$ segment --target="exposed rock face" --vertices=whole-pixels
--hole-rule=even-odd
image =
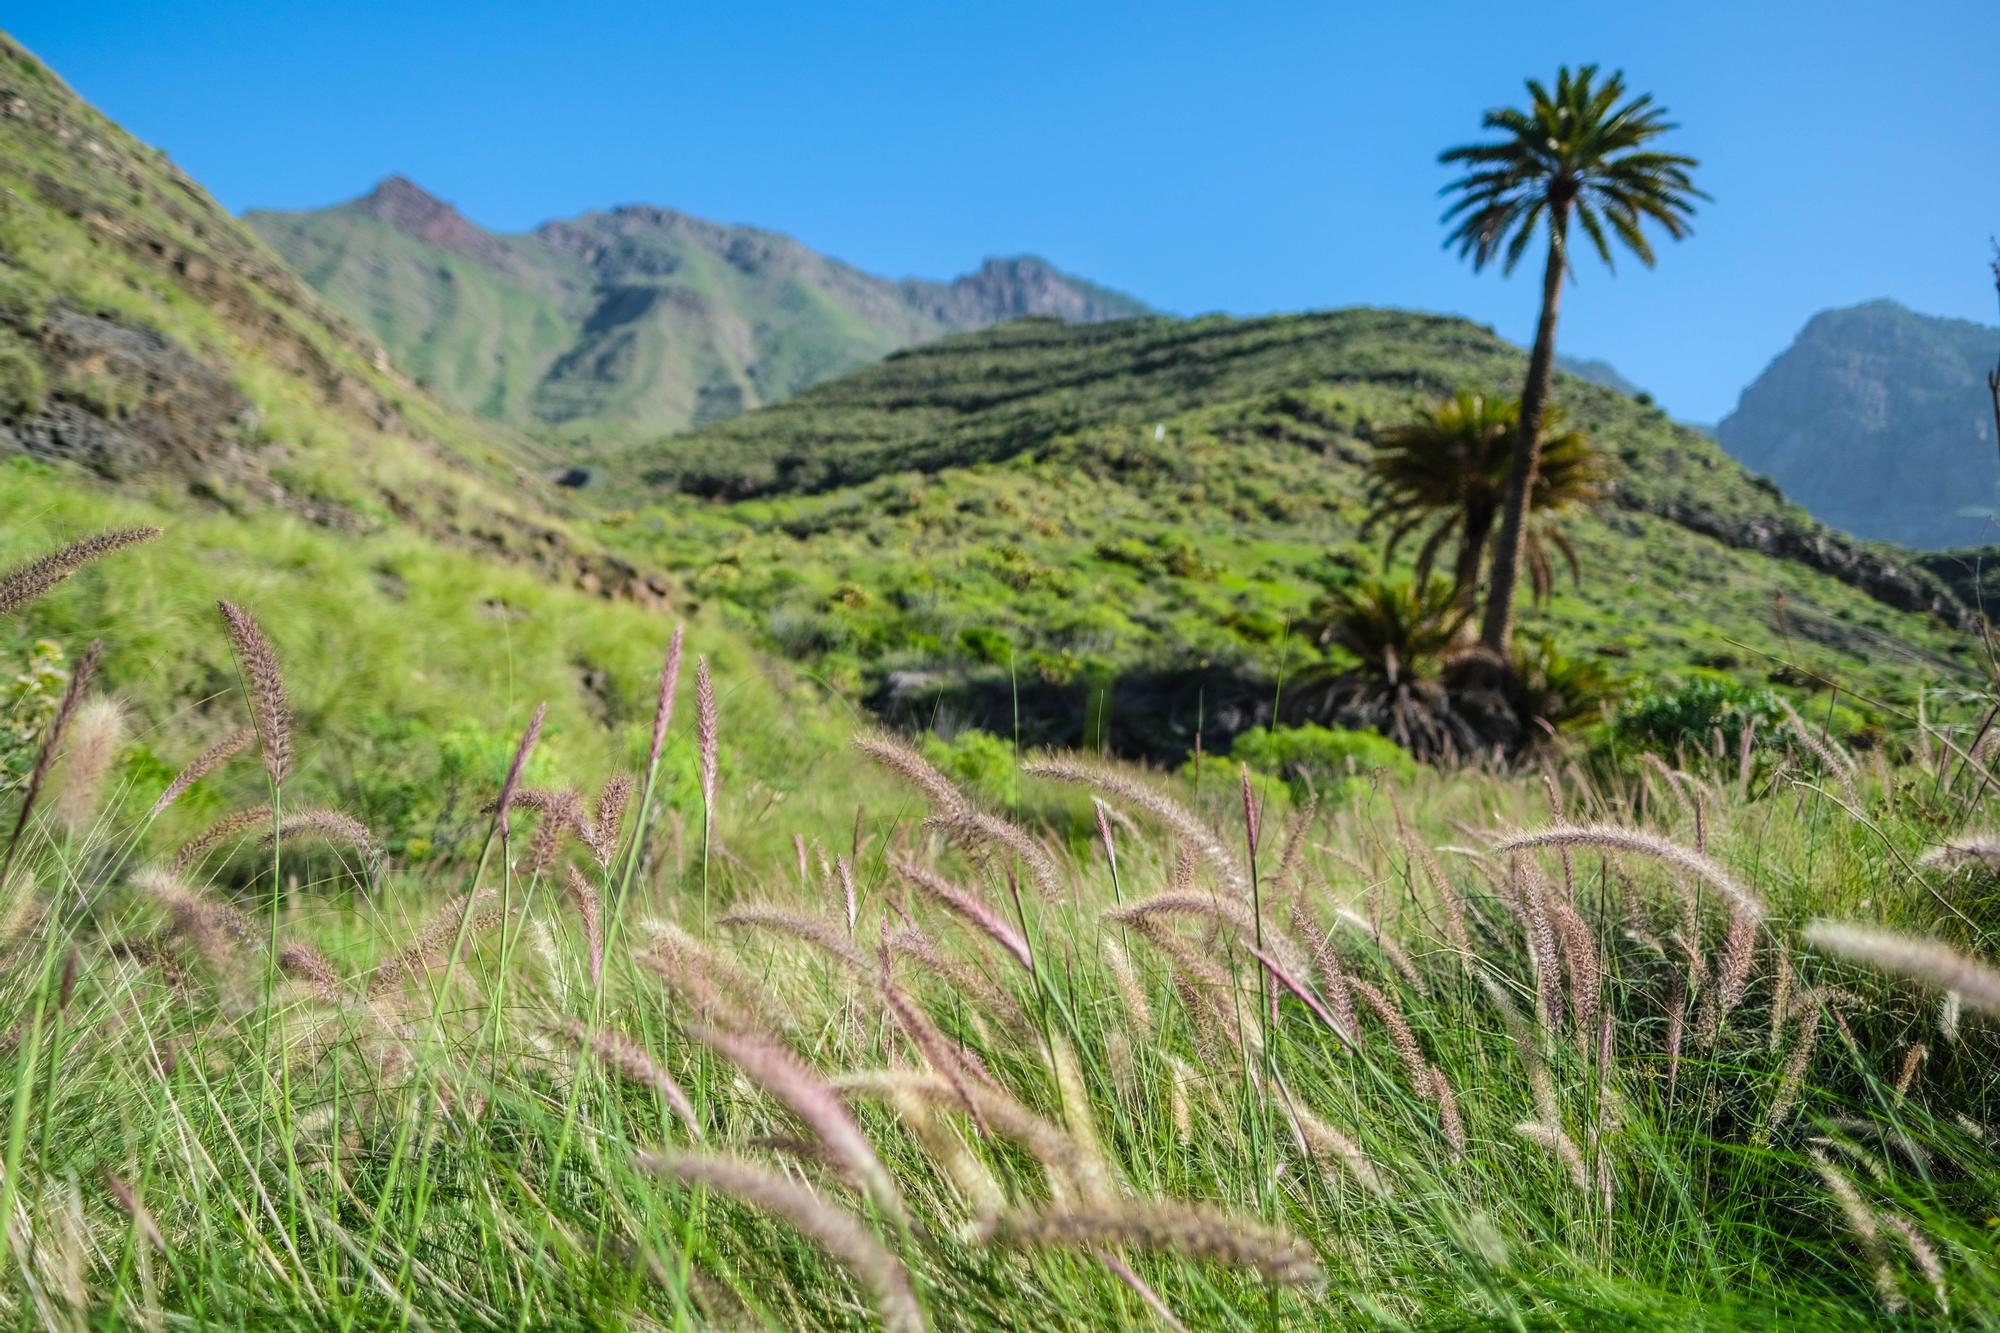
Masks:
[[[242,471],[241,436],[256,424],[256,412],[225,376],[199,361],[164,333],[123,328],[106,320],[59,308],[50,313],[41,341],[54,383],[81,386],[51,395],[39,412],[13,423],[0,423],[0,441],[47,460],[72,460],[112,480],[164,468],[191,478]]]
[[[1023,317],[1055,317],[1067,323],[1093,323],[1150,314],[1149,309],[1129,298],[1065,274],[1038,257],[988,258],[978,270],[943,284],[909,280],[902,285],[909,300],[952,330],[968,330]]]
[[[400,174],[383,179],[369,194],[356,201],[357,209],[425,243],[489,263],[505,265],[512,257],[504,241],[467,220],[453,206],[433,196]]]
[[[1978,626],[1979,617],[1929,569],[1866,545],[1841,532],[1820,526],[1808,528],[1760,519],[1731,520],[1702,509],[1672,501],[1630,505],[1728,545],[1799,563],[1835,578],[1896,609],[1930,614],[1957,628],[1971,630]]]
[[[1825,522],[1860,536],[1922,548],[1940,548],[2000,542],[2000,451],[1996,451],[1992,406],[1984,378],[2000,357],[2000,329],[1917,314],[1891,301],[1820,313],[1742,395],[1738,408],[1716,428],[1719,442],[1748,467],[1771,475],[1787,495]]]

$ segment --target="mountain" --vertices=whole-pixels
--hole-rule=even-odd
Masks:
[[[1931,549],[2000,542],[2000,451],[1996,450],[1992,405],[1985,378],[2000,357],[2000,328],[1915,313],[1892,301],[1882,300],[1814,315],[1793,343],[1743,392],[1738,406],[1717,428],[1723,447],[1753,470],[1766,474],[1817,518],[1860,535]]]
[[[1294,633],[1323,591],[1377,569],[1383,534],[1366,531],[1363,463],[1381,430],[1458,387],[1508,391],[1525,373],[1522,351],[1467,321],[1362,308],[1256,319],[1143,319],[1083,327],[1031,319],[924,345],[776,404],[688,433],[602,453],[584,495],[607,509],[598,535],[631,560],[660,568],[697,594],[728,602],[771,650],[893,715],[968,723],[1035,742],[1103,744],[1165,761],[1269,715],[1272,700],[1335,659]],[[1622,472],[1613,501],[1570,524],[1584,578],[1561,576],[1550,604],[1525,616],[1524,631],[1638,683],[1704,666],[1793,686],[1835,679],[1877,699],[1912,702],[1919,680],[1967,681],[1977,654],[1966,609],[1902,551],[1857,542],[1818,523],[1699,434],[1634,399],[1565,375],[1557,392],[1572,421],[1612,454]]]
[[[1629,397],[1638,397],[1643,391],[1608,362],[1601,359],[1576,357],[1558,354],[1555,360],[1556,368],[1587,382],[1599,385]]]
[[[885,280],[816,253],[788,237],[752,228],[719,224],[652,207],[627,206],[544,224],[524,236],[485,231],[405,178],[391,176],[359,200],[307,213],[252,211],[245,219],[336,308],[379,337],[390,354],[448,402],[538,435],[565,438],[658,432],[728,417],[872,362],[898,348],[1024,316],[1050,315],[1075,323],[1150,313],[1131,298],[1074,278],[1033,256],[988,260],[976,271],[949,282]]]

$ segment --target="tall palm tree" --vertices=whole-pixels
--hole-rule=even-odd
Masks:
[[[1427,580],[1447,542],[1457,539],[1452,589],[1457,602],[1469,612],[1476,600],[1480,573],[1507,496],[1521,409],[1518,399],[1463,391],[1423,411],[1415,420],[1384,433],[1368,461],[1370,510],[1367,525],[1392,524],[1384,555],[1391,558],[1402,542],[1429,525],[1417,557],[1417,578]],[[1548,549],[1554,546],[1577,572],[1577,555],[1559,527],[1560,513],[1601,499],[1610,474],[1609,460],[1579,431],[1561,431],[1559,407],[1546,408],[1523,554],[1537,600],[1546,597],[1552,580]]]
[[[1574,220],[1606,264],[1612,266],[1611,235],[1650,267],[1655,257],[1641,225],[1650,218],[1677,240],[1688,234],[1695,199],[1708,198],[1690,183],[1694,158],[1650,149],[1649,143],[1676,127],[1649,94],[1627,99],[1622,73],[1600,81],[1594,64],[1575,71],[1560,67],[1553,93],[1538,80],[1528,80],[1529,107],[1489,110],[1481,122],[1503,138],[1449,149],[1440,156],[1441,163],[1466,165],[1467,173],[1444,190],[1459,197],[1442,217],[1453,228],[1445,242],[1480,270],[1497,257],[1510,273],[1545,224],[1548,236],[1540,315],[1521,404],[1512,464],[1482,629],[1485,645],[1504,657],[1511,635],[1516,589],[1525,554],[1526,524],[1553,368],[1555,332],[1564,277],[1570,266],[1568,238]]]

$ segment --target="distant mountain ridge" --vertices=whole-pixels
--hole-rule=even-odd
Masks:
[[[1749,468],[1772,476],[1785,493],[1825,522],[1862,536],[1930,550],[2000,542],[2000,461],[1985,376],[2000,356],[2000,330],[1969,321],[1918,314],[1893,301],[1880,300],[1815,315],[1790,346],[1743,392],[1738,407],[1716,428],[1720,444]]]
[[[882,278],[816,252],[788,236],[643,205],[628,205],[545,223],[524,236],[489,232],[405,177],[391,176],[361,198],[327,209],[295,212],[251,211],[245,218],[333,306],[381,339],[387,352],[450,402],[536,434],[585,437],[654,435],[722,418],[774,401],[919,342],[1030,315],[1084,324],[1153,313],[1133,298],[1064,273],[1039,257],[989,258],[977,270],[947,282]]]

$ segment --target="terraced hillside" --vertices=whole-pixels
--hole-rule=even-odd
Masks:
[[[1191,745],[1197,722],[1223,732],[1265,713],[1282,677],[1326,659],[1320,648],[1286,631],[1323,590],[1374,569],[1379,552],[1363,535],[1360,465],[1377,430],[1458,386],[1508,390],[1520,380],[1520,351],[1467,322],[1377,309],[1254,320],[1137,320],[1080,328],[1033,320],[916,349],[767,409],[604,458],[590,491],[609,507],[606,540],[739,608],[748,629],[847,687],[919,715],[940,708],[1006,733],[1019,703],[1031,731],[1062,741],[1090,736],[1155,753]],[[1616,392],[1566,377],[1559,392],[1571,419],[1613,454],[1622,473],[1614,501],[1574,526],[1584,573],[1525,624],[1633,679],[1706,666],[1806,690],[1822,679],[1907,707],[1919,684],[1963,681],[1976,662],[1965,608],[1896,549],[1859,543],[1819,525],[1699,434]],[[1099,727],[1088,699],[1110,710],[1109,733]]]

